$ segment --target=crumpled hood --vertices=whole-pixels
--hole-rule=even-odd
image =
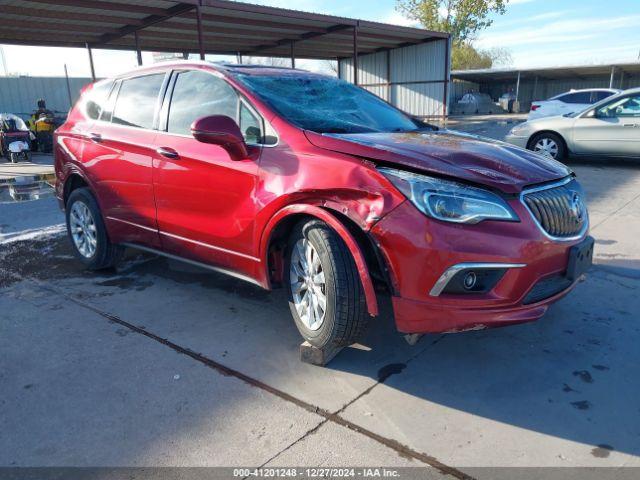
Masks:
[[[401,133],[331,134],[319,134],[311,132],[305,132],[310,142],[318,147],[342,153],[349,154],[396,165],[485,185],[509,193],[519,193],[525,186],[563,178],[572,173],[567,167],[556,161],[505,143],[458,132],[440,130],[436,131]]]

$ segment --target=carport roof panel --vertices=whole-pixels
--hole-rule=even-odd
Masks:
[[[541,79],[561,79],[610,74],[612,67],[615,67],[617,75],[621,72],[639,74],[640,72],[640,63],[619,63],[617,64],[593,65],[523,69],[498,69],[464,70],[452,71],[450,76],[454,79],[465,80],[472,82],[481,83],[492,81],[514,81],[520,72],[521,79],[529,79],[537,77]]]
[[[181,1],[161,0],[4,0],[0,6],[0,43],[45,46],[83,47],[87,44],[94,48],[135,49],[134,31],[139,34],[139,44],[142,50],[168,52],[198,52],[198,44],[196,6],[201,2],[205,53],[288,56],[293,42],[296,56],[311,58],[331,58],[351,56],[353,51],[353,27],[358,26],[358,52],[367,53],[440,39],[449,38],[446,33],[314,13],[222,0],[185,0]]]

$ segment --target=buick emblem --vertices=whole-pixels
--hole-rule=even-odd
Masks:
[[[580,196],[577,192],[574,192],[572,196],[571,203],[571,212],[577,223],[582,223],[584,216],[584,205]]]

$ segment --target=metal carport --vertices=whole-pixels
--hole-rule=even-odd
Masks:
[[[95,79],[95,72],[91,50],[96,48],[138,51],[138,63],[142,62],[141,51],[197,53],[203,58],[205,54],[227,54],[244,56],[290,57],[295,66],[295,58],[322,59],[336,59],[353,58],[357,66],[359,58],[365,55],[436,41],[448,42],[449,34],[354,19],[220,0],[26,0],[1,0],[0,5],[0,43],[37,46],[79,47],[88,48],[92,74]],[[443,60],[447,65],[446,74],[438,78],[445,90],[448,83],[448,49]],[[350,80],[358,84],[360,68],[356,68]]]
[[[518,69],[492,69],[457,71],[451,72],[452,83],[450,102],[455,102],[468,91],[479,91],[488,94],[496,99],[502,94],[508,91],[513,90],[523,110],[527,111],[532,101],[542,100],[563,93],[572,89],[595,88],[613,88],[628,89],[640,86],[640,62],[599,65],[563,66],[540,68]]]

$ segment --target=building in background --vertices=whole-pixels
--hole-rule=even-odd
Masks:
[[[520,106],[520,112],[528,112],[533,101],[544,100],[573,89],[598,88],[613,88],[626,89],[640,87],[640,63],[599,65],[512,70],[479,70],[457,71],[451,72],[450,105],[459,101],[465,93],[474,92],[486,93],[496,102],[503,94],[511,92],[516,96]]]
[[[450,51],[448,38],[439,38],[420,44],[391,49],[385,49],[380,52],[358,56],[358,85],[364,88],[411,115],[426,118],[441,117],[446,115],[449,78]],[[338,60],[338,76],[342,79],[353,82],[354,77],[353,58],[349,57]]]
[[[0,112],[12,113],[27,119],[36,108],[38,99],[45,99],[48,109],[58,113],[66,114],[78,98],[82,88],[93,81],[89,78],[69,78],[69,90],[67,86],[67,79],[63,77],[50,77],[11,76],[7,77],[0,77]]]

